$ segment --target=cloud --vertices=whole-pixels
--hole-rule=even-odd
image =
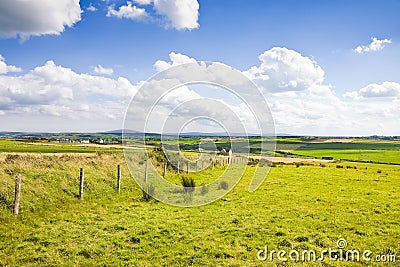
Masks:
[[[21,72],[22,70],[21,68],[11,65],[7,65],[3,56],[1,54],[0,57],[0,74],[5,74],[9,72]]]
[[[82,11],[79,4],[79,0],[24,0],[14,0],[12,1],[0,1],[0,37],[7,37],[7,38],[20,36],[20,38],[25,39],[29,38],[31,36],[37,36],[49,34],[59,34],[64,31],[65,27],[71,27],[77,22],[81,20],[81,15]]]
[[[357,92],[356,91],[350,92],[346,92],[343,96],[347,98],[357,99],[364,98],[400,98],[400,85],[399,83],[391,82],[384,82],[380,84],[373,83],[366,86],[362,88]]]
[[[197,0],[154,0],[154,8],[158,14],[163,15],[167,18],[166,22],[166,26],[174,28],[178,30],[190,29],[195,29],[199,28],[198,18],[199,16],[199,4]]]
[[[99,10],[91,4],[90,4],[88,8],[86,9],[89,11],[93,12]]]
[[[361,98],[358,93],[359,92],[353,91],[351,92],[347,92],[342,95],[344,98],[356,100],[361,99]]]
[[[254,66],[245,72],[243,72],[259,86],[269,92],[302,91],[317,86],[321,86],[324,79],[324,72],[320,66],[313,60],[300,54],[296,51],[281,47],[274,47],[259,56],[261,63],[259,66]]]
[[[128,1],[126,5],[120,6],[118,10],[115,10],[113,5],[108,7],[108,11],[106,16],[109,17],[125,18],[137,21],[143,21],[147,20],[151,17],[150,16],[146,11],[144,8],[139,8],[134,5],[131,4],[133,3]]]
[[[355,48],[354,51],[359,54],[363,54],[364,53],[378,51],[382,50],[385,46],[385,44],[389,44],[393,42],[392,41],[388,39],[384,39],[380,40],[373,36],[372,41],[368,46],[361,45]]]
[[[29,112],[32,116],[36,114],[67,117],[85,117],[92,118],[100,117],[104,114],[112,115],[116,118],[122,118],[125,105],[136,91],[137,87],[133,85],[125,78],[112,79],[104,77],[77,73],[69,68],[58,66],[52,61],[48,61],[42,66],[37,67],[25,74],[16,76],[0,75],[0,110],[8,114],[19,114]]]
[[[149,5],[153,3],[153,0],[133,0],[133,2],[139,5]]]
[[[198,17],[199,19],[199,4],[197,0],[135,0],[132,2],[128,1],[126,5],[121,5],[117,11],[114,5],[109,6],[107,16],[110,17],[126,18],[138,21],[148,21],[157,22],[168,28],[173,28],[179,30],[190,30],[199,28]],[[143,6],[152,6],[153,11],[151,14],[144,8],[140,8],[132,3]]]
[[[277,132],[283,133],[319,135],[359,135],[380,134],[395,135],[400,131],[400,84],[393,82],[385,82],[381,84],[371,84],[357,91],[345,93],[346,102],[336,96],[332,86],[324,84],[324,73],[315,61],[296,52],[285,48],[272,48],[261,55],[261,65],[256,67],[260,74],[254,77],[254,81],[261,84],[274,118]],[[122,76],[116,79],[76,72],[69,68],[57,65],[53,60],[22,74],[12,75],[4,73],[0,76],[0,124],[14,130],[92,131],[107,130],[120,127],[129,101],[144,81],[134,85]],[[226,111],[231,110],[237,114],[249,132],[255,132],[252,111],[246,109],[243,102],[232,100],[216,86],[204,90],[195,85],[179,86],[161,98],[152,118],[153,124],[148,127],[155,132],[160,130],[162,120],[179,105],[189,102],[177,111],[176,115],[186,118],[203,113],[211,115],[228,124],[232,124],[231,117],[226,116]],[[246,88],[242,88],[241,81],[232,81],[232,76],[217,72],[217,63],[205,64],[201,63],[195,68],[185,70],[185,78],[212,78],[238,91],[240,96],[245,96]],[[174,80],[166,75],[149,84],[134,97],[140,101],[134,109],[145,110],[151,103],[147,99],[160,97],[166,88],[173,88],[180,83],[180,77]],[[195,58],[171,51],[168,61],[155,61],[155,70],[163,70],[182,63],[195,62]],[[210,132],[214,129],[199,122],[190,129],[196,131],[206,129]],[[196,101],[205,97],[216,99],[220,104],[215,102]],[[251,107],[263,104],[260,98],[256,97]],[[266,75],[268,79],[259,80],[260,75]],[[289,84],[277,90],[274,86]],[[296,61],[299,65],[297,70],[294,66]],[[133,123],[128,125],[141,125]],[[248,70],[242,72],[248,74]]]
[[[112,75],[114,72],[115,71],[111,68],[105,68],[100,65],[93,67],[93,71],[98,74],[107,75]]]
[[[196,59],[195,59],[179,53],[171,52],[169,55],[169,57],[171,61],[169,62],[164,61],[160,60],[156,61],[154,65],[153,65],[156,70],[158,71],[162,71],[167,69],[173,66],[175,66],[186,63],[192,63],[196,62]]]

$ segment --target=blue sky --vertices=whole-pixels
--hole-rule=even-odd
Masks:
[[[0,31],[0,52],[6,65],[22,69],[17,72],[3,70],[0,88],[0,130],[51,131],[91,131],[121,128],[124,111],[138,83],[147,79],[161,69],[154,66],[158,59],[172,64],[171,52],[181,55],[181,59],[190,58],[227,64],[250,76],[249,70],[252,66],[269,77],[268,83],[252,76],[255,83],[262,87],[276,121],[277,132],[286,132],[299,134],[350,135],[387,134],[399,134],[400,62],[400,32],[400,1],[283,1],[179,0],[133,1],[129,4],[125,1],[96,1],[60,0],[58,4],[50,4],[50,0],[32,1],[0,4],[0,16],[4,17]],[[35,68],[47,66],[46,71],[68,69],[76,79],[90,80],[86,75],[93,77],[104,76],[104,82],[119,85],[118,78],[126,79],[132,85],[123,89],[131,92],[118,93],[117,98],[110,92],[87,93],[85,88],[73,88],[71,97],[60,89],[60,81],[49,79],[37,80]],[[281,54],[279,74],[270,74],[270,66],[265,69],[260,64],[259,56],[267,51],[277,52]],[[280,105],[293,107],[294,115],[308,121],[301,125],[285,122],[286,116],[291,116],[287,108],[279,108]],[[311,79],[300,87],[282,86],[286,90],[273,90],[271,86],[281,86],[281,80],[300,81]],[[308,95],[314,87],[323,88],[325,95],[318,99],[311,99]],[[313,64],[324,72],[305,73],[296,70],[296,66],[307,70]],[[335,111],[350,115],[340,118],[348,122],[340,126],[340,121],[334,121]],[[130,6],[143,12],[131,15],[120,11]],[[40,86],[48,88],[45,95],[53,95],[52,99],[41,100]],[[17,98],[8,94],[7,87],[24,91]],[[331,112],[330,117],[316,119],[313,115]],[[54,14],[54,20],[40,21],[45,14]],[[274,57],[274,53],[267,53],[265,60],[267,66]],[[36,81],[38,88],[25,88],[32,79]],[[78,95],[84,98],[77,108],[75,99]],[[289,67],[283,57],[295,59]],[[83,126],[76,123],[76,118],[81,116],[80,121],[87,121]],[[100,65],[109,71],[94,71]],[[102,112],[113,115],[108,118],[101,116]],[[325,103],[328,109],[313,104]],[[34,10],[34,15],[29,15],[27,10]],[[26,101],[21,100],[24,94],[28,96]],[[282,47],[288,50],[271,50]],[[306,101],[298,107],[298,101]],[[55,65],[46,65],[50,60]],[[24,10],[24,5],[32,5]],[[77,82],[66,85],[86,83]],[[82,110],[88,113],[83,116]],[[23,77],[29,74],[33,77]]]

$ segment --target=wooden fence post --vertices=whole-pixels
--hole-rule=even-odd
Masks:
[[[180,160],[178,160],[177,165],[177,172],[179,175],[180,169]]]
[[[146,158],[145,169],[145,173],[144,182],[147,183],[148,171],[148,161]]]
[[[167,171],[167,160],[164,164],[164,167],[163,178],[165,178]]]
[[[118,193],[120,193],[121,187],[121,167],[119,164],[117,167],[117,187]]]
[[[189,172],[189,161],[187,161],[187,175]]]
[[[15,197],[14,202],[13,213],[16,217],[19,213],[20,200],[21,188],[21,175],[19,174],[18,173],[16,177],[15,192]]]
[[[79,198],[81,200],[83,200],[84,184],[84,169],[82,168],[80,168],[80,183]]]

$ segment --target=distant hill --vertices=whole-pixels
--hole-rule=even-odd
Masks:
[[[81,138],[85,139],[108,138],[106,139],[118,138],[122,138],[122,132],[126,136],[136,137],[143,136],[143,132],[127,129],[126,130],[120,129],[107,131],[91,133],[67,132],[54,133],[50,132],[18,132],[16,131],[12,132],[4,131],[0,132],[0,138],[17,138],[26,139],[30,138],[35,139],[68,138],[78,139]],[[228,137],[227,133],[216,133],[190,132],[183,133],[174,133],[164,134],[164,136],[168,136],[175,137],[179,136],[182,137]],[[390,136],[378,136],[368,136],[362,137],[374,140],[398,140],[400,137]],[[276,136],[279,137],[295,137],[304,138],[308,136],[304,135],[298,135],[282,133],[277,133]],[[232,137],[243,137],[247,134],[240,133],[233,133],[229,135]],[[162,135],[159,133],[145,133],[146,136],[151,136],[158,137]],[[259,134],[251,134],[251,133],[246,136],[253,137],[259,137]],[[353,137],[347,136],[343,136],[340,138],[351,138]],[[328,138],[327,135],[322,138]],[[335,136],[331,136],[330,138],[335,138]],[[318,135],[313,137],[318,138]]]

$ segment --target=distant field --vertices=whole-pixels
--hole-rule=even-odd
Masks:
[[[321,149],[328,150],[400,150],[400,143],[398,142],[373,141],[375,142],[370,141],[368,142],[367,141],[363,142],[339,143],[303,143],[300,150],[323,150]]]
[[[300,150],[302,149],[293,151],[294,154],[300,155],[320,158],[324,156],[333,156],[335,160],[345,159],[352,160],[372,161],[377,162],[385,162],[400,163],[400,151],[396,150]]]
[[[107,145],[95,147],[91,146],[85,146],[85,144],[63,143],[37,142],[33,143],[34,142],[22,141],[8,140],[0,139],[0,152],[16,152],[23,153],[21,152],[36,153],[84,153],[107,152],[115,152],[122,151],[122,149],[118,149],[112,146],[107,148]]]
[[[315,142],[303,141],[298,138],[278,138],[276,141],[276,150],[289,152],[300,157],[311,157],[320,158],[324,156],[331,156],[338,160],[342,159],[381,162],[400,163],[400,142],[377,141],[365,140],[359,140],[356,142],[345,143],[335,142],[331,143],[327,142]],[[21,153],[25,152],[34,153],[90,153],[101,152],[114,153],[122,151],[122,147],[117,149],[115,145],[90,145],[70,143],[31,142],[0,139],[0,152],[17,152]],[[262,144],[260,138],[250,138],[249,142],[238,139],[234,139],[235,147],[239,147],[239,151],[233,151],[239,153],[243,151],[248,151],[248,145],[251,153],[260,153]],[[187,138],[181,138],[181,149],[190,150],[187,154],[195,154],[201,139]],[[229,140],[218,139],[217,137],[216,142],[217,149],[228,148],[231,146]],[[160,140],[153,140],[148,144],[155,145],[160,145]],[[172,139],[165,142],[168,144],[176,144],[176,140]],[[264,148],[270,148],[270,139],[263,140],[268,145]],[[284,154],[275,154],[280,158]]]
[[[312,143],[306,144],[292,151],[293,154],[320,158],[324,156],[333,156],[337,160],[341,159],[356,160],[380,162],[385,162],[400,163],[400,142],[374,142],[365,142],[343,143]]]

